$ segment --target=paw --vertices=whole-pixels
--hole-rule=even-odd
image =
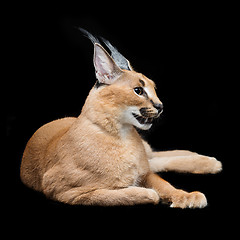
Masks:
[[[198,164],[199,166],[195,169],[194,173],[200,173],[198,174],[205,173],[210,173],[214,174],[220,172],[222,169],[222,163],[219,161],[215,159],[217,158],[204,156],[203,155],[199,155],[198,160]]]
[[[211,173],[217,173],[221,171],[222,169],[222,163],[220,161],[216,160],[217,159],[213,157],[209,157],[211,162],[212,162],[212,166],[210,174]]]
[[[158,194],[155,190],[151,189],[147,189],[147,198],[151,200],[149,201],[151,201],[155,204],[158,204],[160,200],[160,198]]]
[[[153,189],[141,187],[137,187],[131,186],[127,188],[131,190],[128,196],[129,196],[129,198],[136,202],[138,204],[158,204],[160,200],[160,198],[157,192]]]
[[[195,192],[188,193],[181,190],[177,190],[179,191],[174,195],[172,199],[172,203],[170,206],[170,207],[175,208],[202,208],[206,206],[207,206],[207,200],[204,194],[200,192],[195,191]]]

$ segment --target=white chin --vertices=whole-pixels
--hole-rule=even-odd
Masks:
[[[127,124],[133,125],[134,126],[142,130],[149,130],[151,128],[152,124],[152,122],[144,121],[138,121],[134,115],[139,116],[140,118],[141,113],[140,115],[139,111],[137,107],[129,107],[124,113],[122,117],[122,123]]]
[[[149,130],[151,128],[152,124],[140,124],[137,120],[136,123],[133,124],[134,126],[142,130]]]

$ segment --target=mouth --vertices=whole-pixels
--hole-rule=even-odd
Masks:
[[[150,118],[149,116],[149,118],[138,115],[134,113],[132,113],[132,114],[139,123],[143,125],[144,124],[152,124],[152,123],[154,119],[155,118]]]

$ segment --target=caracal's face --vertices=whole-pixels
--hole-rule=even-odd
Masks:
[[[101,96],[101,101],[107,101],[111,106],[113,110],[111,111],[117,111],[120,120],[122,124],[129,124],[143,130],[147,130],[150,129],[154,120],[159,117],[163,110],[163,104],[156,95],[155,86],[154,82],[142,74],[134,71],[123,70],[123,74],[119,78],[119,79],[109,86],[105,86],[101,87],[103,89],[98,89]]]

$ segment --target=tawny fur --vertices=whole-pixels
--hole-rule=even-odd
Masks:
[[[28,142],[23,155],[21,166],[21,179],[27,186],[43,193],[49,198],[69,204],[98,205],[106,206],[143,204],[150,203],[157,204],[160,200],[171,203],[171,207],[206,207],[207,202],[204,194],[197,192],[188,193],[182,190],[177,189],[153,172],[174,170],[174,171],[198,173],[215,173],[221,170],[221,163],[213,158],[186,151],[153,152],[147,142],[143,141],[133,125],[129,121],[137,121],[129,118],[129,112],[133,107],[137,109],[146,108],[150,109],[148,114],[157,115],[153,103],[161,103],[154,89],[155,83],[142,74],[118,68],[112,59],[99,44],[95,44],[95,63],[96,75],[100,83],[107,84],[98,88],[94,86],[89,94],[78,118],[64,118],[49,123],[38,129]],[[140,79],[144,82],[148,97],[139,96],[132,90],[140,85]],[[107,67],[101,63],[102,59],[107,63]]]

